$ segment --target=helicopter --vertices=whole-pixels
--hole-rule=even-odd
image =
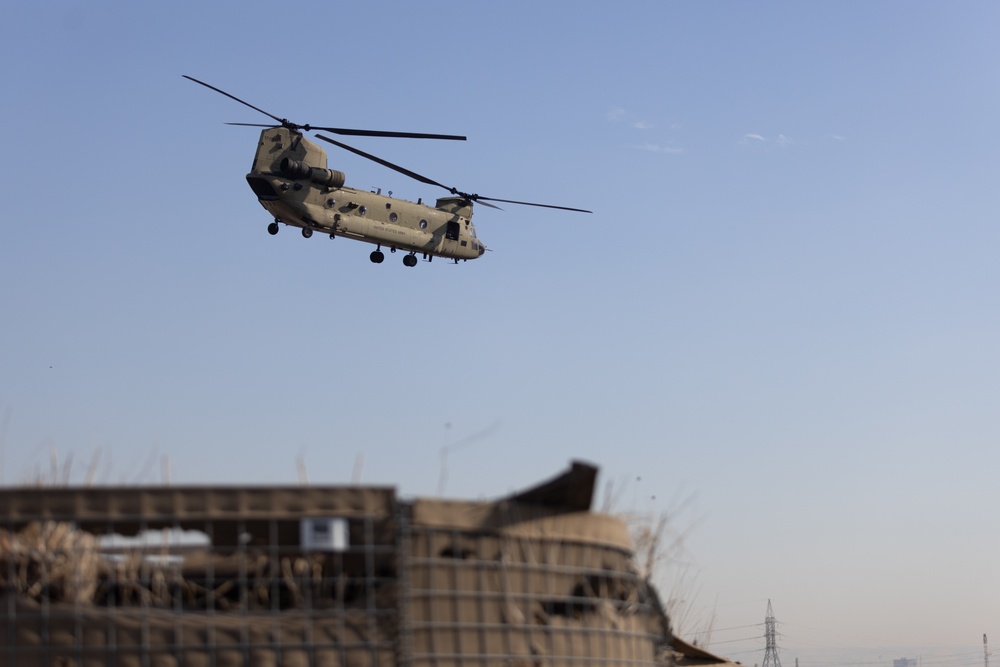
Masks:
[[[210,84],[187,75],[181,76],[217,92],[270,118],[274,124],[246,123],[226,123],[230,125],[263,127],[247,182],[261,205],[274,218],[266,230],[276,236],[282,225],[300,228],[303,238],[312,238],[313,232],[362,241],[377,246],[370,254],[370,262],[380,265],[385,259],[383,247],[391,252],[404,251],[403,264],[408,267],[416,266],[418,252],[427,263],[435,257],[449,258],[456,263],[478,258],[486,252],[486,245],[478,239],[472,220],[474,203],[501,210],[494,202],[591,213],[584,209],[488,197],[461,191],[321,134],[316,134],[316,138],[367,159],[423,183],[446,189],[450,194],[437,199],[434,206],[398,199],[382,194],[380,189],[372,192],[347,187],[345,173],[327,168],[327,152],[302,133],[320,131],[340,135],[465,141],[466,137],[457,135],[353,129],[300,125],[274,115]]]

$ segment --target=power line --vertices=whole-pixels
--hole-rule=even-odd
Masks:
[[[756,624],[751,624],[747,625],[737,626],[726,628],[713,628],[712,631],[713,633],[718,632],[724,632],[734,630],[751,628],[762,627],[765,625],[762,623],[758,623]]]
[[[758,640],[761,638],[759,634],[755,636],[729,640],[708,642],[708,645],[712,646],[748,641],[754,640]],[[756,649],[754,650],[758,651],[761,649]]]
[[[938,667],[966,665],[970,667],[978,667],[978,651],[960,653],[936,655],[920,655],[919,660],[920,667]],[[876,666],[883,666],[887,664],[887,659],[883,658],[873,659],[860,659],[853,657],[845,661],[845,658],[832,658],[824,660],[811,659],[809,663],[812,667],[837,666],[847,663],[855,667],[860,667],[869,665]],[[874,649],[852,649],[869,651]]]

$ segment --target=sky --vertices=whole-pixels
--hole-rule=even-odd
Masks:
[[[879,665],[907,656],[927,667],[983,665],[983,633],[1000,645],[1000,303],[1000,206],[1000,4],[993,2],[461,2],[133,3],[55,1],[11,4],[0,27],[5,132],[0,260],[0,483],[193,484],[391,484],[404,496],[498,497],[549,478],[579,459],[601,466],[597,506],[634,517],[667,517],[669,530],[657,581],[680,633],[749,666],[763,659],[766,602],[772,601],[784,666]],[[441,182],[482,195],[590,209],[591,215],[531,207],[476,208],[474,223],[491,252],[474,262],[402,265],[399,253],[374,266],[365,243],[265,231],[270,219],[245,183],[258,132],[225,122],[265,122],[268,118],[181,77],[186,73],[299,124],[468,135],[465,143],[359,137],[346,142]],[[330,146],[330,167],[346,171],[348,184],[425,202],[444,193]]]

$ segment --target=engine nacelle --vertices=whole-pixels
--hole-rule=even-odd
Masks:
[[[338,188],[343,187],[346,181],[346,175],[340,171],[310,166],[301,162],[285,157],[280,161],[279,170],[281,175],[293,180],[309,180],[319,185],[332,188]]]

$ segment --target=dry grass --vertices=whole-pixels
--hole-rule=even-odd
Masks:
[[[687,539],[698,524],[694,495],[676,496],[665,511],[619,510],[628,486],[608,484],[602,508],[603,512],[618,516],[626,522],[631,532],[636,565],[640,574],[662,593],[663,603],[674,633],[696,644],[703,645],[709,644],[715,619],[714,611],[706,611],[699,603],[701,587],[698,581],[698,571],[687,548]],[[636,504],[638,493],[634,491],[632,505]],[[651,506],[656,500],[654,495],[649,499]]]

